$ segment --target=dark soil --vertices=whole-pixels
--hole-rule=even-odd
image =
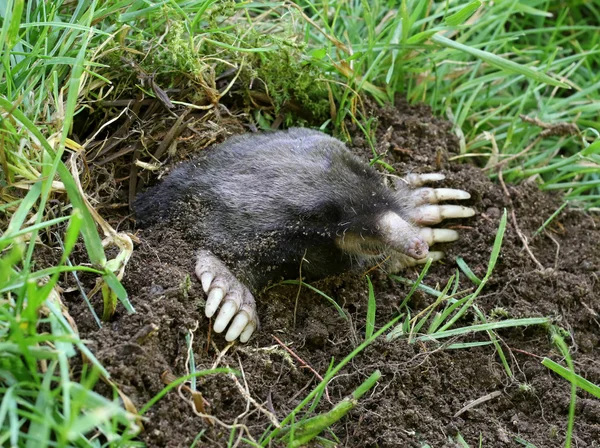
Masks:
[[[363,274],[350,274],[314,284],[339,302],[352,319],[345,321],[325,299],[305,288],[301,292],[294,321],[297,286],[276,286],[257,297],[262,329],[247,345],[234,344],[217,362],[218,353],[227,346],[223,336],[211,334],[209,320],[203,315],[204,295],[193,272],[195,244],[172,229],[144,230],[123,280],[137,313],[130,315],[120,306],[113,320],[99,330],[80,298],[74,295],[66,301],[82,335],[124,393],[140,408],[165,386],[160,376],[167,370],[177,376],[186,375],[186,335],[193,334],[193,352],[197,370],[228,366],[245,372],[239,383],[248,389],[250,397],[281,420],[319,383],[311,371],[289,356],[274,339],[274,335],[323,376],[333,358],[337,364],[364,339],[368,289]],[[442,171],[448,178],[444,185],[464,189],[473,194],[469,204],[477,210],[475,218],[446,224],[460,230],[462,240],[446,248],[446,261],[434,264],[423,283],[441,289],[456,270],[455,258],[461,256],[480,279],[484,276],[503,209],[508,208],[509,219],[501,254],[492,277],[475,304],[487,315],[498,319],[547,316],[564,330],[579,374],[600,385],[600,218],[567,208],[538,236],[531,236],[561,204],[560,198],[539,192],[534,183],[503,188],[474,166],[448,161],[459,149],[447,122],[434,118],[427,107],[401,105],[378,111],[378,152],[388,151],[384,159],[400,173]],[[358,407],[332,427],[327,439],[339,441],[337,446],[422,447],[453,447],[458,433],[472,446],[509,447],[525,445],[525,441],[540,447],[564,446],[570,397],[570,384],[541,365],[543,356],[565,364],[550,341],[548,329],[539,326],[498,331],[514,377],[508,377],[493,346],[448,350],[435,343],[409,343],[403,338],[388,342],[382,337],[354,358],[327,386],[331,405],[324,396],[315,412],[325,412],[349,394],[377,368],[383,373],[377,385],[360,400]],[[231,431],[195,415],[190,405],[173,390],[149,410],[141,439],[152,447],[189,447],[200,432],[205,431],[198,446],[227,446]],[[245,425],[247,432],[237,429],[233,441],[241,437],[259,439],[269,425],[269,419],[244,397],[230,377],[222,374],[198,379],[198,387],[207,401],[206,412],[228,425]],[[600,400],[578,390],[573,446],[600,447]],[[377,329],[391,320],[410,288],[374,270],[371,275],[377,300]],[[358,131],[350,129],[354,136],[352,149],[367,160],[373,155]],[[417,291],[409,303],[414,313],[435,301],[432,296]],[[496,392],[500,394],[454,417],[466,404]],[[485,333],[454,342],[486,341]],[[461,274],[460,289],[474,288],[468,279]],[[456,326],[471,325],[476,319],[470,314]],[[515,228],[514,221],[528,242],[529,254]],[[420,270],[411,268],[402,275],[415,279]]]

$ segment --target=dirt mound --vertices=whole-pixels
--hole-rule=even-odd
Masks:
[[[560,199],[537,191],[535,185],[503,186],[493,183],[476,167],[447,161],[459,148],[448,123],[433,117],[428,107],[403,105],[378,111],[378,152],[389,151],[383,160],[401,173],[441,171],[448,175],[444,186],[466,189],[473,195],[468,204],[478,210],[476,216],[460,224],[461,241],[447,247],[447,261],[433,265],[424,283],[430,286],[443,285],[456,270],[455,257],[461,256],[480,279],[485,273],[503,208],[509,208],[509,223],[495,272],[476,303],[482,311],[512,318],[549,316],[574,336],[570,342],[577,370],[590,381],[600,384],[600,289],[598,278],[600,271],[600,218],[572,210],[563,210],[542,233],[531,236],[560,205]],[[349,394],[377,368],[383,373],[378,385],[362,398],[358,407],[331,428],[341,446],[456,446],[450,439],[460,433],[471,446],[504,447],[523,445],[525,441],[540,447],[563,446],[571,386],[540,363],[542,356],[560,360],[543,327],[498,331],[515,377],[509,378],[492,346],[437,351],[435,344],[379,339],[346,366],[328,387],[328,396],[334,404]],[[179,376],[186,374],[187,337],[192,335],[196,370],[211,368],[226,343],[221,335],[209,335],[209,323],[203,312],[204,296],[192,270],[196,245],[171,229],[153,229],[139,234],[141,241],[129,265],[124,282],[137,313],[130,316],[120,307],[112,322],[99,329],[78,296],[68,297],[68,305],[84,339],[91,341],[91,348],[124,392],[140,407],[164,387],[160,374],[168,370]],[[367,308],[367,285],[363,274],[350,274],[314,284],[333,298],[348,312],[351,320],[344,320],[325,299],[303,287],[293,321],[298,286],[276,286],[256,298],[263,328],[249,344],[232,346],[219,360],[218,366],[244,370],[241,386],[247,385],[250,396],[282,420],[319,381],[309,369],[303,368],[273,339],[275,335],[323,376],[334,357],[337,363],[363,339]],[[227,446],[231,431],[219,425],[212,426],[196,415],[176,392],[170,392],[147,413],[146,431],[139,437],[150,446],[190,446],[200,432],[205,431],[200,440],[203,446]],[[247,400],[228,376],[220,375],[198,379],[198,387],[206,400],[206,411],[223,422],[245,426],[234,435],[258,439],[271,422]],[[574,434],[577,446],[600,446],[600,401],[579,390]],[[371,274],[377,299],[377,327],[390,321],[410,288],[374,270]],[[359,132],[354,130],[352,150],[368,161],[373,152]],[[417,291],[409,304],[414,311],[433,303],[434,297]],[[493,398],[455,417],[467,403],[496,392]],[[332,405],[324,398],[314,412],[328,411]],[[528,240],[529,254],[513,223]],[[461,290],[473,285],[461,274]],[[415,279],[419,270],[409,270],[403,275]],[[474,319],[471,315],[462,324],[467,325]],[[481,334],[471,340],[486,340]]]

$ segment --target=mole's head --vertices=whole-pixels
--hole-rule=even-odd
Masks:
[[[314,195],[320,198],[318,210],[326,209],[336,213],[323,213],[330,216],[330,222],[336,221],[336,246],[349,255],[361,258],[376,258],[397,252],[418,260],[426,258],[429,252],[429,247],[410,218],[414,202],[411,193],[402,185],[392,190],[383,184],[381,174],[371,167],[362,162],[348,152],[341,152],[333,155],[331,166],[324,184],[328,189]],[[324,202],[328,207],[321,207]]]

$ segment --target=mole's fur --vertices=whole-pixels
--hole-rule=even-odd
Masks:
[[[419,225],[425,221],[418,214],[420,197],[407,182],[397,181],[393,189],[387,187],[381,174],[352,154],[342,142],[321,132],[302,128],[293,128],[286,131],[235,136],[208,150],[198,159],[179,165],[160,183],[138,196],[134,206],[138,226],[146,227],[166,222],[175,226],[192,222],[200,248],[215,256],[214,271],[230,270],[236,279],[254,293],[269,283],[284,278],[298,278],[301,261],[303,278],[320,278],[383,261],[392,254],[392,264],[407,266],[406,260],[426,258],[429,246],[420,235]],[[211,271],[211,279],[219,274]]]

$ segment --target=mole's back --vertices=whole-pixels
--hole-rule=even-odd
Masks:
[[[215,219],[233,229],[261,232],[286,224],[300,217],[313,216],[323,208],[335,208],[335,203],[351,201],[362,185],[370,191],[380,180],[376,172],[356,159],[339,140],[317,131],[301,128],[293,128],[286,131],[235,136],[209,150],[196,160],[179,165],[160,183],[139,196],[134,206],[139,226],[144,227],[168,218],[174,211],[198,200],[216,212]]]

